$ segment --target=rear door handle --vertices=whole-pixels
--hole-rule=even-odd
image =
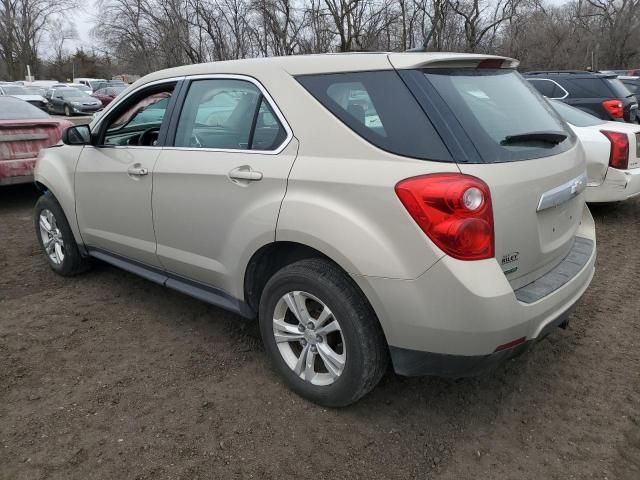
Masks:
[[[142,167],[141,164],[137,163],[129,167],[127,171],[129,175],[136,176],[143,176],[148,174],[148,169]]]
[[[233,180],[248,182],[262,180],[263,176],[262,172],[252,170],[250,166],[242,166],[234,169],[229,172],[229,178]]]

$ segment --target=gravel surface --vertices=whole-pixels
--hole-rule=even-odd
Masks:
[[[339,410],[322,409],[291,394],[268,366],[256,326],[233,315],[101,263],[89,272],[69,280],[52,273],[37,246],[31,214],[38,193],[30,186],[0,188],[0,479],[177,479],[290,478],[337,479],[640,479],[640,200],[592,208],[598,228],[598,262],[595,280],[573,315],[569,329],[557,331],[531,351],[484,377],[451,381],[432,378],[402,378],[389,373],[374,392],[352,407]]]

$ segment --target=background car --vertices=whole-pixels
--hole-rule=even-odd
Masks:
[[[47,94],[49,99],[48,107],[49,113],[54,113],[63,114],[67,116],[71,116],[77,114],[81,114],[90,115],[102,108],[102,103],[97,99],[89,95],[74,88],[67,87],[51,89]]]
[[[94,91],[109,87],[125,87],[125,89],[128,85],[124,82],[121,80],[106,80],[108,81],[103,81],[93,82],[92,85],[94,87]]]
[[[64,130],[73,124],[69,121],[61,119],[54,119],[44,112],[25,101],[9,96],[2,96],[0,100],[0,185],[31,182],[33,178],[33,172],[37,157],[40,150],[58,143]]]
[[[59,83],[54,85],[53,85],[49,88],[66,88],[64,87],[74,88],[83,92],[90,94],[92,93],[92,89],[89,87],[83,84],[77,83]]]
[[[560,100],[605,120],[611,120],[635,122],[638,105],[635,97],[614,74],[593,73],[585,71],[539,71],[526,73],[525,77],[540,93],[549,98]]]
[[[119,94],[127,88],[124,84],[120,86],[112,86],[98,89],[90,95],[100,100],[103,106],[107,105]]]
[[[92,92],[99,88],[99,85],[107,81],[106,79],[94,78],[88,78],[82,77],[84,78],[75,78],[73,79],[73,83],[81,84],[91,89]]]
[[[587,160],[588,185],[585,196],[586,202],[609,202],[626,200],[640,194],[640,126],[622,122],[606,121],[557,100],[550,100],[551,104],[561,117],[567,122],[578,137],[584,148]]]
[[[47,109],[48,102],[46,98],[39,94],[34,94],[24,87],[13,84],[7,84],[3,85],[0,85],[0,95],[5,95],[14,97],[25,101],[43,110]]]

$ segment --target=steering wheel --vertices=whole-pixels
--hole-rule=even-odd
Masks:
[[[159,127],[152,127],[143,131],[138,138],[138,146],[153,146],[155,141],[157,141],[158,137],[158,133],[160,129]],[[155,133],[155,138],[151,135]]]

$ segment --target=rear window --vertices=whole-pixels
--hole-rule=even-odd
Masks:
[[[607,79],[606,81],[617,98],[625,98],[632,95],[630,91],[624,84],[621,80],[616,78],[614,79]]]
[[[49,115],[41,110],[24,101],[10,97],[0,97],[0,120],[37,119],[49,118]]]
[[[575,137],[553,109],[528,82],[512,69],[424,69],[424,79],[430,83],[444,100],[467,134],[484,162],[503,162],[532,159],[554,155],[568,150],[575,142]],[[513,141],[513,137],[542,132],[549,132],[566,136],[565,140],[555,143],[539,139],[528,139]]]
[[[568,105],[560,101],[554,100],[549,100],[553,107],[564,120],[577,127],[585,127],[601,125],[607,122],[579,109]]]
[[[352,130],[369,142],[378,147],[389,152],[408,157],[441,161],[452,161],[451,156],[432,124],[412,95],[395,71],[362,72],[298,76],[297,80],[325,107]]]
[[[636,94],[640,92],[640,82],[632,81],[625,81],[623,80],[622,82],[630,92]]]

